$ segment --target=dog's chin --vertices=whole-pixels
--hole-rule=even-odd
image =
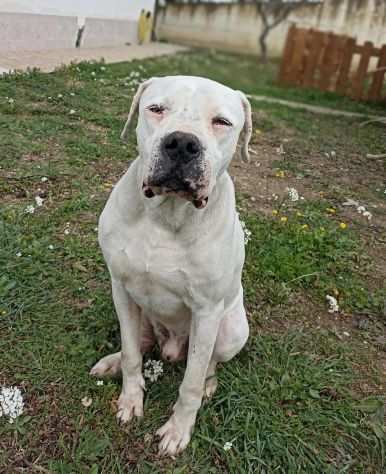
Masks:
[[[150,199],[157,195],[160,196],[175,196],[188,201],[192,202],[192,203],[196,209],[204,209],[208,203],[209,197],[204,195],[198,196],[186,191],[178,191],[170,189],[171,188],[153,186],[149,186],[144,183],[143,186],[142,191],[145,197]]]

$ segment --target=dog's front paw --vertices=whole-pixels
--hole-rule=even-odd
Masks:
[[[137,395],[130,395],[130,396],[122,394],[120,396],[117,403],[118,409],[116,417],[119,424],[123,424],[127,423],[133,419],[133,417],[143,417],[143,394],[142,392]]]
[[[187,446],[190,440],[194,424],[194,419],[187,417],[185,419],[181,419],[174,414],[171,417],[155,434],[161,438],[159,445],[159,454],[173,456],[184,450]]]

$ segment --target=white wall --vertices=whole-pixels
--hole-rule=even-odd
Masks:
[[[259,54],[258,38],[262,27],[261,20],[256,9],[256,4],[252,2],[212,5],[202,2],[193,4],[172,3],[161,9],[157,20],[157,34],[159,39],[163,39],[176,43],[222,49],[245,53]],[[324,0],[323,3],[306,6],[293,12],[286,21],[277,26],[267,38],[268,54],[272,56],[280,56],[283,48],[289,25],[295,23],[299,26],[318,29],[356,37],[360,45],[370,39],[377,47],[386,43],[386,2],[378,0]]]
[[[72,16],[106,18],[126,19],[137,20],[141,9],[153,10],[154,0],[0,0],[0,12],[6,12],[29,13],[57,15]]]

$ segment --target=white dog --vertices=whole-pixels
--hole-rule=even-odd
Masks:
[[[115,187],[99,220],[99,241],[111,275],[113,298],[120,325],[121,339],[121,352],[102,358],[91,370],[92,375],[100,376],[122,372],[123,384],[118,403],[117,420],[124,422],[143,415],[143,397],[142,354],[158,342],[164,359],[174,361],[187,357],[186,370],[171,417],[158,431],[161,453],[174,455],[187,446],[204,393],[209,398],[216,389],[215,367],[218,362],[226,362],[236,355],[246,343],[249,332],[243,301],[241,274],[244,261],[244,236],[236,210],[233,184],[226,170],[240,141],[242,157],[248,160],[248,145],[252,130],[250,105],[243,94],[208,79],[197,77],[172,76],[148,80],[140,86],[135,96],[121,138],[127,137],[130,123],[139,109],[137,132],[139,155]]]

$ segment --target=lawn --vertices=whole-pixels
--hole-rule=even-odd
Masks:
[[[381,473],[385,471],[386,281],[386,160],[375,156],[385,152],[386,127],[379,124],[364,125],[357,119],[316,115],[271,104],[253,103],[254,123],[251,161],[248,165],[234,159],[230,172],[235,182],[239,211],[250,233],[243,277],[251,334],[247,347],[235,359],[219,368],[219,388],[212,400],[202,406],[189,449],[176,459],[159,458],[154,433],[168,418],[184,373],[184,364],[164,365],[164,375],[156,382],[147,384],[144,420],[119,428],[115,419],[115,402],[120,392],[120,380],[105,380],[102,386],[87,374],[91,366],[104,355],[119,350],[119,331],[110,293],[109,276],[97,243],[96,222],[112,187],[136,155],[134,134],[127,145],[118,140],[137,82],[153,75],[190,74],[207,76],[249,93],[269,95],[379,115],[381,108],[329,94],[280,88],[274,83],[277,65],[261,66],[252,58],[203,51],[115,65],[83,63],[48,74],[33,72],[0,78],[0,386],[19,386],[24,398],[24,412],[12,423],[0,416],[0,473],[28,472],[77,473],[336,473]],[[327,294],[336,298],[340,311],[330,313]],[[295,188],[300,199],[291,201],[287,188]],[[81,403],[84,398],[92,399],[88,407]],[[157,351],[146,358],[159,359]],[[232,443],[230,450],[223,450],[226,442]]]

